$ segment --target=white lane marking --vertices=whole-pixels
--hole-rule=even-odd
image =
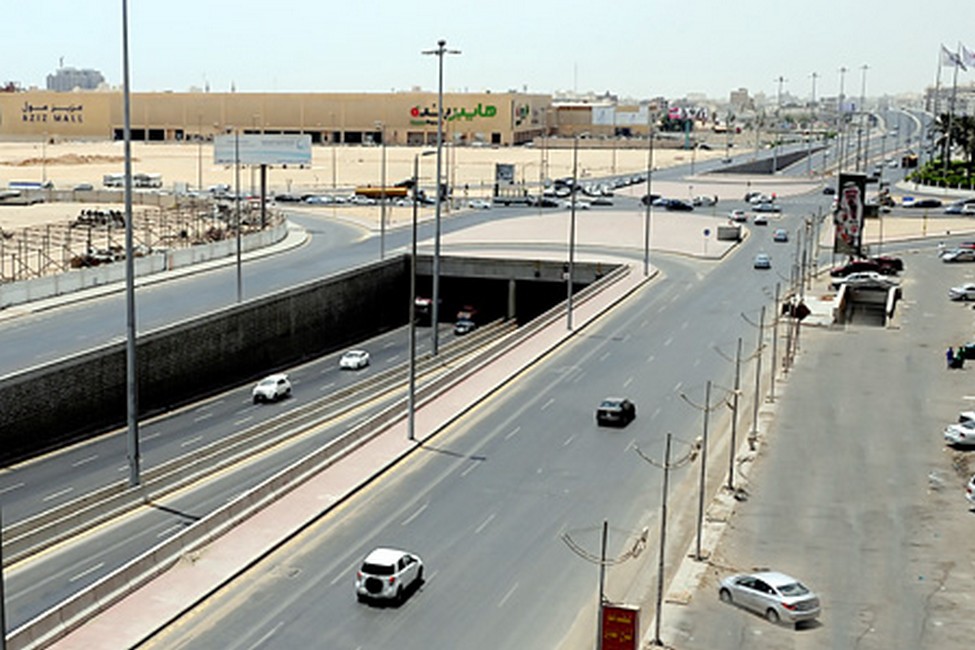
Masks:
[[[574,440],[576,436],[575,434],[574,434],[564,441],[562,446],[564,447],[570,445]]]
[[[655,355],[652,354],[648,356],[646,362],[648,363],[652,363],[655,359]]]
[[[609,357],[611,353],[607,351],[602,354],[599,359],[600,362],[604,361]]]
[[[479,465],[481,461],[472,461],[471,463],[465,470],[461,472],[460,476],[465,477]]]
[[[239,426],[244,424],[252,420],[254,416],[248,416],[243,418],[242,418],[235,421],[234,424],[235,426]]]
[[[506,601],[512,596],[519,586],[517,582],[516,582],[499,602],[497,606],[499,608],[503,607]]]
[[[493,513],[487,517],[475,530],[475,534],[479,534],[492,522],[496,515],[496,513]]]
[[[200,422],[209,418],[213,417],[214,413],[206,413],[206,414],[199,416],[195,418],[194,419],[195,422]]]
[[[387,359],[387,362],[391,363],[397,361],[401,355],[397,354],[393,355]]]
[[[43,498],[43,501],[47,502],[69,493],[73,491],[74,487],[68,487],[57,492],[51,494]]]
[[[628,387],[633,381],[635,379],[631,376],[624,382],[623,386],[624,388]]]
[[[95,460],[99,457],[95,454],[78,460],[72,463],[72,467],[79,467]]]
[[[505,440],[508,440],[514,436],[519,432],[520,432],[521,428],[520,426],[517,426],[510,432],[505,436]]]
[[[418,510],[400,524],[403,526],[407,526],[414,520],[422,514],[427,508],[429,504],[425,502]]]
[[[387,349],[396,345],[397,345],[397,342],[393,341],[389,341],[391,342],[388,342],[383,345],[383,349]]]
[[[651,416],[651,419],[654,419],[658,417],[658,416],[661,412],[661,408],[657,407],[654,411]]]
[[[21,483],[17,483],[0,489],[0,494],[3,494],[7,492],[12,491],[19,488],[25,485],[22,481]]]
[[[188,439],[181,443],[181,447],[186,447],[194,444],[198,442],[202,439],[202,436],[197,436],[192,438]]]
[[[211,403],[211,406],[215,406],[222,405],[225,401],[225,399],[220,399],[216,401]]]
[[[673,390],[674,393],[679,392],[682,386],[682,381],[679,381],[675,386]]]
[[[342,581],[347,580],[349,576],[354,575],[358,571],[359,565],[358,560],[356,562],[344,570],[338,573],[334,579],[330,581],[330,585],[334,586],[336,584]]]
[[[157,538],[162,538],[183,528],[183,524],[176,524],[163,530],[157,534]]]
[[[248,650],[253,650],[256,648],[260,647],[282,627],[284,623],[280,622],[249,646]]]
[[[546,410],[546,409],[554,403],[554,398],[549,398],[541,408],[542,411]]]
[[[320,390],[324,391],[329,389],[335,386],[335,382],[331,382],[322,386],[321,386]]]
[[[141,440],[144,442],[158,437],[161,436],[161,432],[154,432],[146,435],[140,434]]]
[[[74,582],[100,569],[104,566],[104,561],[99,563],[69,579],[69,582]]]
[[[670,346],[673,341],[673,337],[669,337],[665,340],[664,345],[665,347]]]

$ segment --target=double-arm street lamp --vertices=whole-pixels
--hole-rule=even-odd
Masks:
[[[450,50],[446,48],[446,41],[442,39],[438,41],[436,49],[423,51],[424,55],[436,55],[438,59],[438,99],[437,112],[436,171],[435,235],[433,269],[432,300],[432,353],[435,357],[438,353],[438,334],[439,304],[440,298],[439,293],[441,222],[441,177],[444,109],[443,111],[443,59],[445,54],[460,54],[460,50]]]
[[[408,313],[409,323],[409,346],[410,350],[408,380],[408,440],[415,440],[415,388],[416,366],[416,316],[415,309],[416,297],[417,253],[417,224],[419,181],[419,158],[431,155],[434,151],[424,151],[414,155],[413,174],[413,193],[411,263],[409,309]],[[432,326],[436,327],[435,321]]]

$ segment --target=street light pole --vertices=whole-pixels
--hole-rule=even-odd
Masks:
[[[643,269],[644,277],[649,276],[650,258],[651,222],[652,218],[652,202],[651,198],[652,186],[652,177],[654,157],[654,143],[653,120],[652,114],[648,104],[648,140],[647,179],[647,200],[645,208],[644,233],[644,248]]]
[[[131,116],[129,59],[128,50],[128,19],[127,0],[122,1],[123,66],[124,160],[125,187],[124,192],[125,228],[126,313],[126,367],[127,441],[129,468],[129,487],[136,487],[141,483],[140,473],[141,457],[138,427],[138,396],[134,267],[132,195]]]
[[[437,44],[437,49],[425,51],[422,54],[438,56],[438,106],[436,156],[436,174],[435,193],[436,197],[435,210],[435,232],[432,295],[432,353],[435,357],[439,351],[439,304],[441,228],[441,182],[443,127],[443,59],[445,54],[460,54],[460,50],[447,50],[445,39],[440,39]]]
[[[848,70],[845,66],[839,67],[840,81],[840,89],[837,100],[837,125],[839,149],[836,154],[837,173],[841,172],[845,156],[845,145],[844,140],[845,124],[843,118],[844,79],[845,74]]]
[[[412,231],[410,287],[409,322],[409,351],[408,392],[408,439],[411,441],[415,440],[415,395],[416,371],[416,316],[415,312],[416,292],[418,197],[419,183],[419,158],[431,154],[430,150],[418,153],[414,155],[413,176]]]
[[[662,614],[663,589],[665,565],[665,555],[667,512],[667,503],[669,476],[671,444],[672,434],[668,432],[666,438],[664,459],[660,530],[660,541],[658,559],[658,571],[655,607],[655,624],[653,646],[663,646],[660,635],[660,630]]]
[[[570,194],[570,220],[569,243],[569,253],[567,273],[567,329],[571,332],[573,325],[572,321],[573,299],[574,260],[575,238],[575,231],[577,192],[578,175],[577,170],[578,138],[578,134],[574,137],[573,156],[573,182]]]
[[[385,250],[386,205],[387,202],[386,191],[386,148],[385,125],[382,121],[376,121],[376,128],[379,129],[381,141],[381,190],[380,229],[380,260],[384,260]]]
[[[237,301],[239,304],[242,300],[242,271],[241,248],[241,220],[240,197],[240,167],[239,144],[239,129],[235,129],[235,201],[236,223],[236,269]]]

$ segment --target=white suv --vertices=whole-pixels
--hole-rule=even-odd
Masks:
[[[419,557],[401,550],[386,548],[376,548],[366,557],[357,573],[355,582],[357,598],[361,602],[368,600],[391,600],[397,603],[402,603],[411,591],[423,583],[423,564]]]
[[[290,396],[292,388],[289,380],[287,374],[274,374],[263,379],[253,388],[252,393],[253,402],[256,404],[260,402],[275,401]]]

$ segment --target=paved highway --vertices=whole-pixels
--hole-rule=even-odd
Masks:
[[[770,241],[762,230],[722,264],[655,258],[666,276],[641,291],[511,387],[456,424],[399,468],[344,504],[162,636],[152,647],[180,648],[339,647],[468,648],[555,647],[563,636],[581,634],[591,640],[597,569],[572,553],[559,538],[564,532],[592,552],[598,551],[598,527],[605,518],[612,526],[609,555],[618,555],[643,526],[652,524],[659,498],[660,475],[633,452],[634,445],[659,458],[667,430],[691,441],[700,433],[701,414],[679,398],[680,392],[701,401],[706,380],[730,387],[733,367],[713,349],[731,352],[739,335],[754,345],[756,333],[740,314],[757,320],[759,307],[769,302],[771,276],[752,270],[752,254]],[[428,564],[426,586],[400,609],[358,605],[351,588],[356,565],[373,546],[396,545],[418,552]],[[626,394],[638,403],[638,419],[623,431],[596,429],[592,413],[599,400],[609,394]],[[628,585],[639,566],[623,567],[610,573],[610,585]],[[694,483],[694,473],[684,470],[676,478]],[[577,619],[591,623],[574,628]]]

